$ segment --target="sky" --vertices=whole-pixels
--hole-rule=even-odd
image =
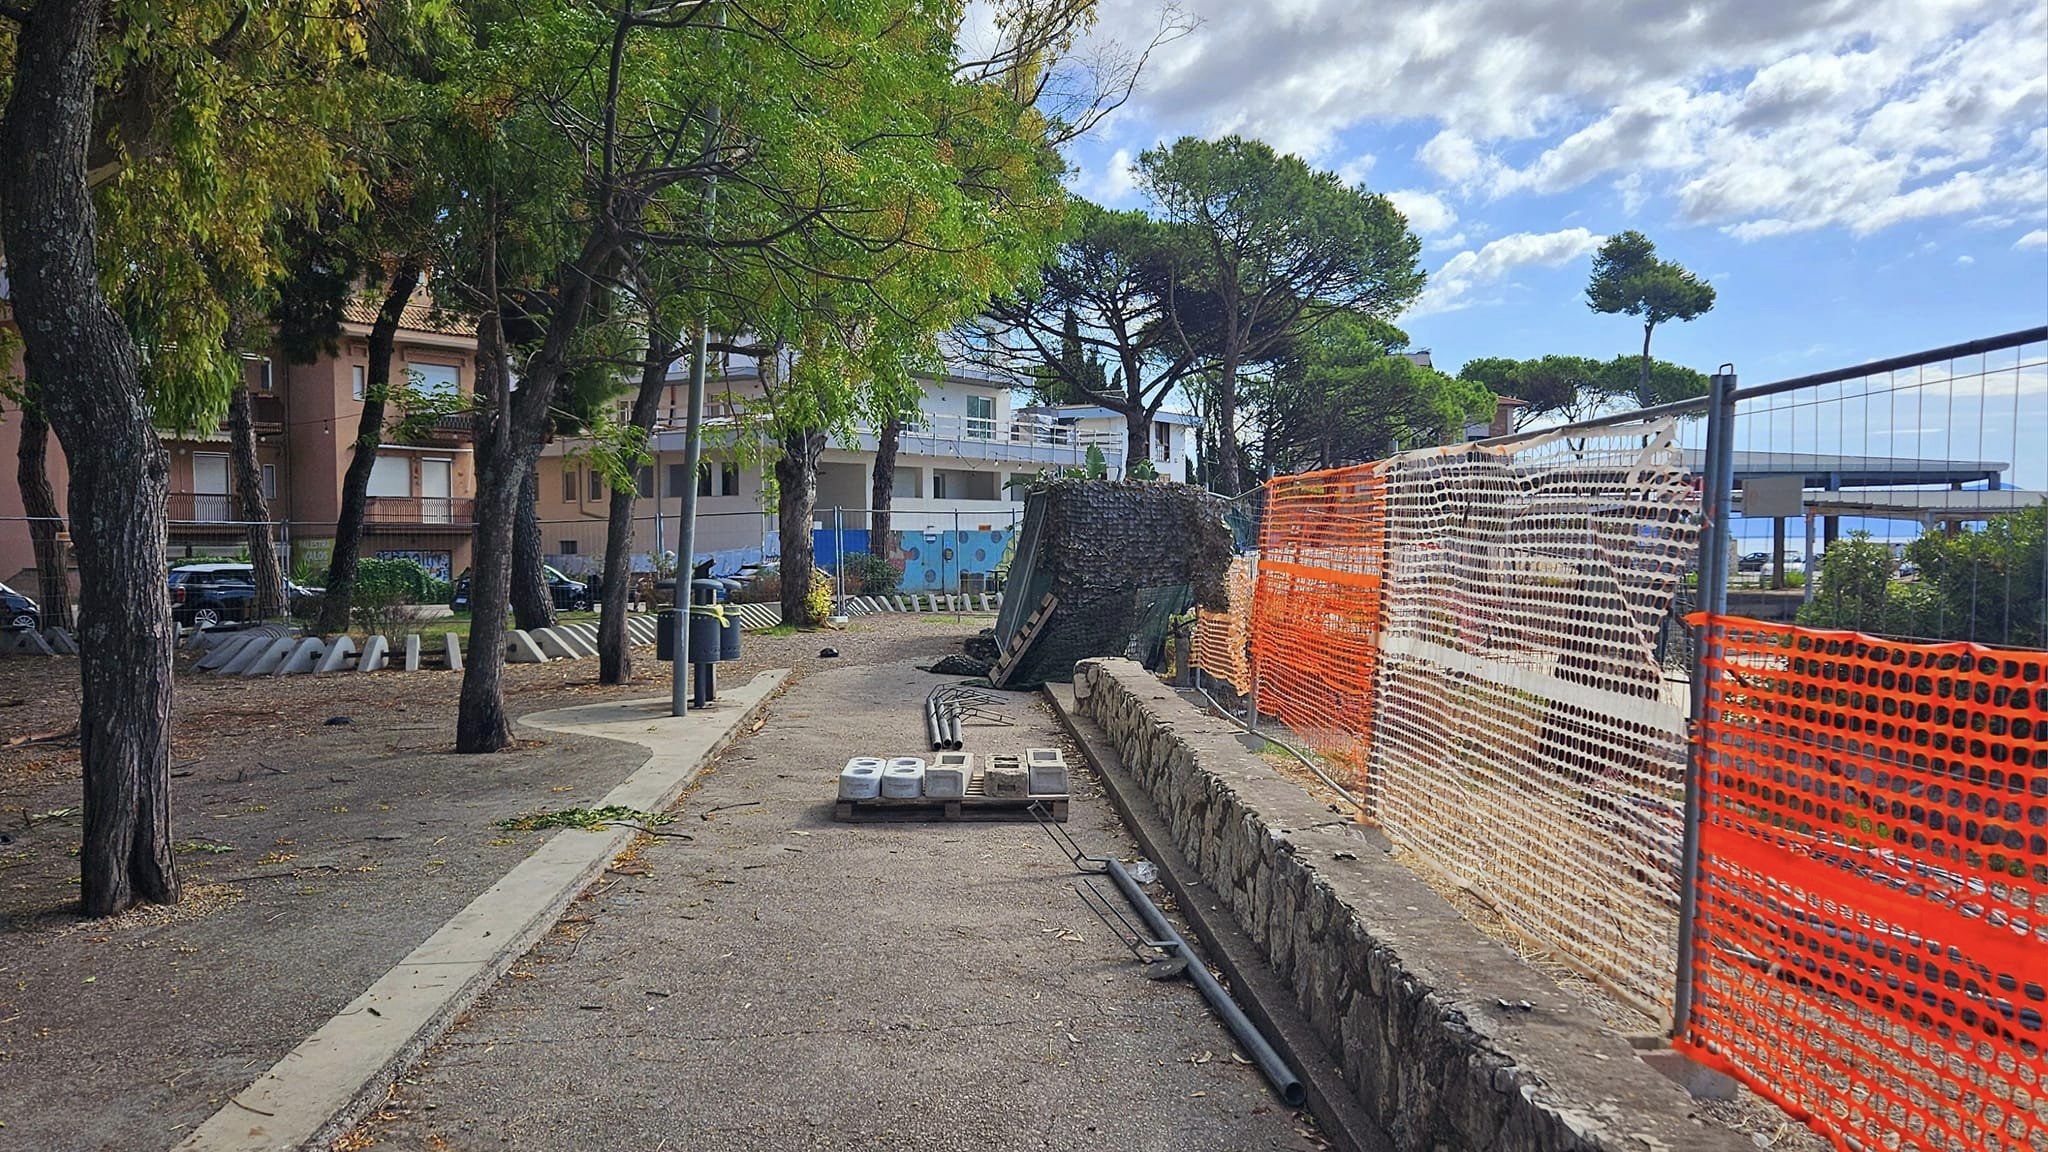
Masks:
[[[1582,0],[1180,0],[1190,31],[1152,51],[1135,97],[1071,149],[1072,189],[1118,208],[1145,203],[1130,166],[1145,148],[1186,135],[1252,135],[1392,198],[1422,240],[1428,291],[1398,323],[1447,370],[1477,356],[1610,355],[1638,349],[1642,331],[1632,317],[1592,314],[1582,299],[1592,254],[1605,235],[1632,227],[1716,286],[1720,301],[1708,316],[1658,329],[1654,352],[1704,371],[1732,361],[1746,385],[2048,323],[2048,1],[2018,0],[1703,0],[1691,4]],[[1088,51],[1128,51],[1148,43],[1163,19],[1158,0],[1104,0]]]

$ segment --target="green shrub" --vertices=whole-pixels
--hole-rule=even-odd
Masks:
[[[890,561],[869,552],[848,553],[842,560],[844,575],[853,594],[870,596],[891,594],[899,587],[902,570]]]
[[[358,563],[352,598],[357,604],[444,603],[450,598],[450,582],[440,580],[414,560],[364,557]]]

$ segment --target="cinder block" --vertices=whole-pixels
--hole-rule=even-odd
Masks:
[[[983,773],[984,795],[997,798],[1025,798],[1030,794],[1028,773],[1024,764],[1018,756],[1006,754],[992,754]]]
[[[924,780],[924,794],[930,798],[953,799],[964,797],[973,769],[974,753],[960,751],[941,751],[926,769]]]
[[[1027,748],[1026,759],[1029,792],[1033,795],[1066,795],[1069,791],[1069,772],[1062,751],[1056,748]]]

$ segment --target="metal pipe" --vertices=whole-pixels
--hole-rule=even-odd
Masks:
[[[1742,388],[1731,388],[1728,399],[1734,401],[1763,397],[1820,385],[1858,379],[1869,376],[1923,365],[1930,362],[1986,353],[2048,341],[2048,326],[2041,326],[1849,367]]]
[[[1727,601],[1727,569],[1737,388],[1733,365],[1727,365],[1710,379],[1709,410],[1702,495],[1701,555],[1698,595],[1699,610],[1710,618],[1695,628],[1692,681],[1688,725],[1688,757],[1684,793],[1684,821],[1681,854],[1679,929],[1671,1035],[1682,1038],[1688,1026],[1693,1004],[1693,970],[1696,941],[1697,890],[1699,881],[1699,834],[1703,811],[1702,793],[1706,759],[1701,742],[1713,677],[1706,663],[1713,618],[1725,613]]]
[[[1306,1102],[1306,1092],[1300,1080],[1175,929],[1117,859],[1107,860],[1108,873],[1158,942],[1189,961],[1186,972],[1237,1043],[1246,1051],[1286,1105],[1296,1109]]]

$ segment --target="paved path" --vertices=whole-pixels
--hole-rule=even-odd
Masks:
[[[696,838],[657,840],[599,886],[424,1061],[365,1134],[389,1148],[762,1150],[789,1148],[1226,1150],[1322,1148],[1307,1120],[1277,1103],[1185,981],[1150,983],[1074,895],[1069,865],[1032,823],[851,825],[832,822],[830,799],[838,766],[851,754],[915,753],[922,737],[922,696],[938,680],[904,662],[815,671],[774,704],[765,727],[729,750],[683,805],[674,827]],[[1035,697],[1012,696],[1016,728],[967,726],[968,750],[984,753],[1057,743],[1054,725]],[[1090,780],[1078,786],[1070,831],[1091,851],[1135,851]]]

